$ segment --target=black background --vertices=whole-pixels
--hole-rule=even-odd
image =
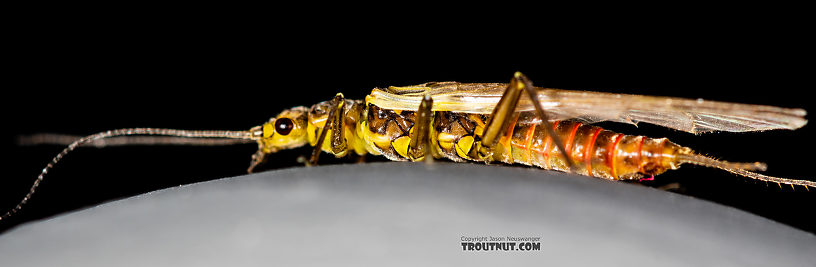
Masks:
[[[813,112],[812,83],[813,45],[794,16],[774,23],[749,18],[697,25],[685,23],[656,24],[638,20],[629,25],[547,25],[543,22],[527,22],[533,29],[513,28],[466,30],[455,27],[445,32],[416,30],[406,25],[379,29],[374,20],[340,26],[328,22],[308,27],[291,27],[293,21],[239,16],[157,20],[151,16],[134,15],[124,18],[104,17],[21,21],[6,42],[15,48],[8,50],[4,86],[3,177],[0,181],[0,209],[10,209],[23,197],[42,168],[62,147],[18,147],[14,145],[16,135],[46,132],[85,135],[116,128],[149,127],[244,130],[260,124],[286,108],[328,100],[339,91],[349,98],[362,98],[374,87],[417,84],[429,81],[508,82],[515,70],[525,72],[538,86],[567,89],[683,97],[801,108]],[[76,150],[53,170],[23,212],[0,223],[0,231],[24,222],[163,188],[243,174],[256,147],[252,144],[232,147],[126,147]],[[679,182],[678,192],[745,210],[810,232],[816,232],[812,211],[816,191],[759,183],[718,170],[687,166],[644,183],[654,187]],[[794,131],[774,131],[759,133],[723,133],[695,135],[648,125],[635,126],[602,124],[620,132],[670,138],[674,142],[720,158],[735,161],[764,161],[770,166],[767,175],[813,179],[814,125]],[[309,153],[308,148],[274,154],[266,168],[296,167],[296,156]]]

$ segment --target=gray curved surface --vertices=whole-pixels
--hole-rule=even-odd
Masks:
[[[641,266],[812,266],[816,260],[816,237],[808,233],[732,208],[650,188],[528,168],[457,164],[437,162],[431,165],[416,163],[389,163],[285,169],[166,189],[21,226],[0,236],[0,258],[3,266],[198,266],[387,265],[409,266],[460,265],[503,266],[509,263],[530,263],[538,265]],[[461,238],[479,236],[540,237],[541,251],[463,251]]]

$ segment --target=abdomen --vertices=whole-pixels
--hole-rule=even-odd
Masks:
[[[658,139],[641,136],[634,136],[617,133],[594,126],[575,121],[559,121],[553,122],[555,132],[563,143],[569,157],[575,165],[575,170],[580,174],[616,180],[635,179],[648,175],[657,175],[667,170],[676,168],[674,156],[681,147],[663,138]],[[494,159],[508,163],[517,163],[549,169],[570,172],[566,160],[556,146],[543,125],[539,125],[529,117],[535,115],[528,113],[521,113],[511,132],[499,141],[499,145],[506,149],[498,148],[502,153],[494,154]]]

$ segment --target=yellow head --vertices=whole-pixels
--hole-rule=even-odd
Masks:
[[[300,147],[308,143],[306,131],[308,122],[308,109],[305,107],[296,107],[284,111],[267,122],[250,130],[259,143],[259,148],[265,153],[274,153],[282,149],[286,149]]]

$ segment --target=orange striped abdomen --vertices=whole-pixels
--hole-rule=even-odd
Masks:
[[[675,158],[679,150],[685,149],[663,138],[657,139],[640,136],[625,135],[575,121],[561,121],[553,123],[555,132],[564,144],[567,153],[574,164],[579,174],[616,180],[637,179],[646,175],[656,175],[678,167]],[[518,163],[566,172],[570,171],[564,158],[545,129],[533,120],[524,120],[526,114],[522,113],[518,123],[513,128],[513,133],[507,136],[512,151],[512,155],[504,155],[493,158],[509,163]]]

